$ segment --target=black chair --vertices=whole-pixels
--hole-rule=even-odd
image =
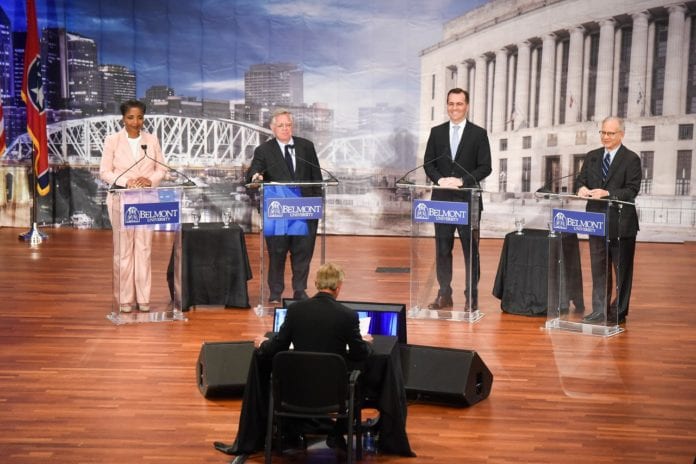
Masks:
[[[356,402],[356,382],[360,372],[356,370],[348,373],[344,358],[338,354],[291,351],[284,351],[275,355],[273,359],[265,449],[265,463],[271,463],[272,445],[274,434],[274,423],[278,451],[282,450],[282,423],[285,418],[308,419],[325,419],[344,420],[347,424],[347,442],[346,459],[349,464],[353,462],[353,435],[356,439],[355,455],[358,460],[362,460],[361,419],[360,409]]]

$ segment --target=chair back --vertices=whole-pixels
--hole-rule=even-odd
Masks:
[[[273,403],[277,413],[304,414],[332,414],[345,415],[348,407],[349,397],[349,376],[344,358],[338,354],[326,353],[291,351],[285,351],[276,354],[273,359],[272,378]]]

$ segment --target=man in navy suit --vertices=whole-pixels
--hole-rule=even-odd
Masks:
[[[459,88],[453,88],[447,94],[447,109],[450,120],[431,129],[424,157],[425,172],[433,183],[446,189],[433,189],[431,200],[467,202],[471,202],[471,193],[460,188],[480,188],[480,182],[492,172],[489,140],[486,130],[466,120],[469,103],[469,93]],[[467,300],[466,309],[477,310],[477,287],[480,273],[479,258],[479,235],[478,224],[471,223],[480,219],[469,215],[469,226],[435,223],[436,249],[436,265],[439,290],[435,300],[429,307],[433,309],[445,309],[453,307],[452,288],[452,254],[455,230],[458,232],[468,271],[470,262],[471,275],[467,274],[465,295]],[[479,196],[479,211],[482,211],[482,202]]]
[[[247,174],[247,182],[267,182],[322,181],[321,170],[313,142],[306,139],[293,136],[293,116],[288,110],[276,110],[272,116],[270,127],[276,137],[255,148],[253,160]],[[285,235],[266,235],[266,241],[269,258],[268,280],[269,290],[269,303],[280,303],[284,287],[284,273],[287,253],[290,252],[293,294],[293,299],[307,299],[306,290],[310,264],[314,250],[317,227],[317,220],[309,220],[294,231],[289,230]],[[309,188],[302,188],[302,196],[320,196],[320,190]]]
[[[621,144],[624,134],[624,121],[616,117],[608,117],[602,123],[600,134],[603,147],[589,152],[586,157],[575,183],[577,195],[588,199],[586,211],[606,213],[606,237],[589,236],[589,241],[592,273],[593,277],[593,312],[584,318],[584,322],[624,322],[628,313],[631,290],[636,237],[639,227],[635,206],[594,201],[593,199],[610,199],[633,203],[640,190],[642,173],[640,157]],[[612,301],[612,268],[616,278],[616,300]]]

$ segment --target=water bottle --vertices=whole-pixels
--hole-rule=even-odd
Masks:
[[[376,448],[375,437],[374,432],[372,428],[374,424],[372,419],[368,419],[365,428],[365,433],[363,439],[363,449],[365,453],[372,454],[376,453]]]

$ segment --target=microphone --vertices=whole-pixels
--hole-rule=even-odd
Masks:
[[[339,181],[333,173],[326,169],[321,167],[321,166],[303,158],[296,156],[295,157],[296,160],[300,160],[305,163],[311,166],[319,169],[320,171],[325,172],[330,176],[330,181],[334,181],[338,183],[339,183]]]
[[[198,185],[182,172],[167,165],[148,155],[147,150],[148,145],[144,144],[141,147],[144,153],[144,158],[141,158],[142,161],[145,157],[166,168],[170,171],[174,172],[186,179],[180,186],[187,187],[195,187]]]
[[[567,175],[551,179],[543,185],[538,189],[537,189],[535,193],[548,194],[556,194],[551,189],[551,185],[557,182],[559,182],[567,178],[576,176],[576,173]]]
[[[258,183],[259,184],[264,184],[270,181],[262,180],[253,180],[253,176],[257,174],[265,175],[271,167],[273,167],[285,162],[285,157],[280,157],[280,158],[273,161],[274,162],[267,163],[267,165],[263,170],[255,172],[253,175],[249,176],[251,170],[251,166],[246,175],[247,184],[257,184],[253,187],[258,187]]]
[[[470,171],[469,171],[461,165],[454,159],[452,159],[453,164],[454,164],[458,167],[474,181],[474,184],[477,189],[482,190],[479,181],[472,175]],[[459,188],[464,188],[464,184],[461,184],[463,185]]]
[[[403,184],[414,185],[414,182],[407,180],[407,176],[413,172],[440,159],[446,155],[443,154],[432,159],[408,171],[399,179],[394,184]]]
[[[124,189],[128,187],[117,185],[117,181],[128,172],[141,162],[144,158],[144,157],[139,159],[132,164],[125,170],[120,174],[119,174],[111,185],[110,184],[109,190]]]

